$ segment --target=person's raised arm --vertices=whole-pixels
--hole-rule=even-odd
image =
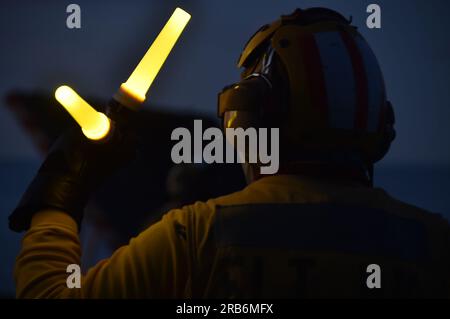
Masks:
[[[70,264],[80,265],[81,250],[78,235],[78,227],[75,221],[65,213],[54,210],[44,210],[34,215],[31,225],[23,240],[21,251],[17,258],[15,268],[16,294],[18,298],[166,298],[183,297],[185,292],[189,269],[186,238],[178,235],[176,229],[181,225],[186,224],[186,215],[183,210],[175,210],[168,213],[158,222],[131,240],[129,244],[116,250],[110,258],[101,261],[80,278],[81,286],[69,288],[67,282],[70,275],[66,270]]]

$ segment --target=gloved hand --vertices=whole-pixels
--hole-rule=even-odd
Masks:
[[[30,226],[33,215],[43,209],[53,208],[69,214],[80,225],[83,215],[83,210],[89,199],[90,195],[104,180],[118,169],[134,158],[135,152],[135,134],[130,121],[131,111],[125,110],[119,105],[112,102],[108,115],[112,121],[112,130],[106,140],[92,141],[86,138],[78,126],[70,129],[61,136],[55,143],[22,198],[17,207],[9,217],[9,229],[18,232],[27,230]]]

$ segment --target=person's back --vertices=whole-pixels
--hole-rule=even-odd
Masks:
[[[193,297],[232,297],[237,298],[278,297],[450,297],[450,227],[447,221],[439,216],[401,202],[392,198],[381,189],[366,187],[356,182],[287,175],[281,175],[264,178],[251,184],[244,191],[188,207],[187,242],[192,243],[193,277]],[[369,289],[367,279],[372,272],[367,272],[368,266],[374,264],[380,267],[380,289]]]

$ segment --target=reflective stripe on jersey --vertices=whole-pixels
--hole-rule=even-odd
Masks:
[[[330,252],[385,257],[399,260],[420,262],[425,260],[428,256],[425,226],[416,220],[405,218],[376,209],[370,209],[364,207],[323,203],[317,204],[258,204],[217,207],[216,216],[214,227],[216,244],[220,247],[234,246],[238,247],[295,250],[307,251],[315,253],[322,252]]]

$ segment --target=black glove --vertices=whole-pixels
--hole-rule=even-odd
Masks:
[[[105,141],[92,141],[86,138],[78,126],[65,132],[54,144],[35,177],[27,189],[17,207],[9,217],[9,229],[18,232],[26,230],[30,227],[31,220],[34,214],[43,209],[53,208],[69,214],[80,226],[83,215],[83,211],[93,191],[111,174],[134,158],[135,152],[135,135],[130,121],[131,111],[125,110],[119,105],[112,103],[108,115],[112,120],[112,130]]]

